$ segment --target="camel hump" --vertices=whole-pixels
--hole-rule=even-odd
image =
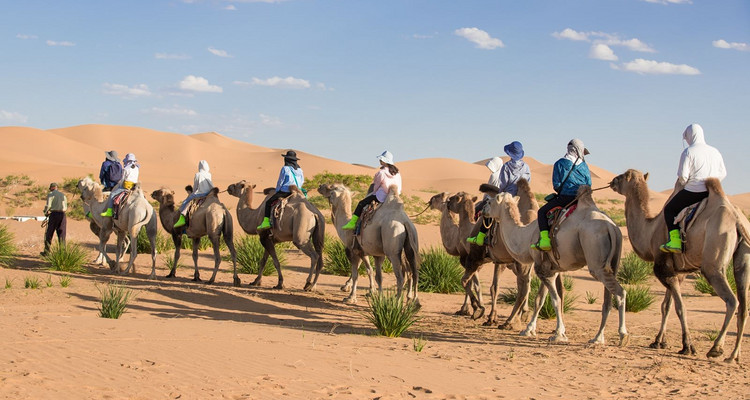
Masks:
[[[531,194],[531,190],[529,182],[524,178],[520,178],[516,183],[519,192],[523,192],[529,194]],[[532,197],[534,196],[529,196]]]
[[[595,203],[592,197],[592,188],[588,185],[580,185],[577,193],[578,201],[578,207],[585,206],[595,206]]]
[[[712,193],[723,197],[726,195],[725,194],[721,185],[720,181],[716,178],[709,178],[705,180],[706,189],[707,188],[709,192],[710,193]]]
[[[495,196],[500,193],[500,189],[496,186],[488,183],[484,183],[480,185],[479,190],[480,192],[488,194],[492,196]]]
[[[303,195],[302,191],[295,185],[288,185],[289,189],[293,196],[294,195],[296,194]]]
[[[218,197],[219,189],[217,187],[213,187],[210,192],[209,192],[207,196]]]

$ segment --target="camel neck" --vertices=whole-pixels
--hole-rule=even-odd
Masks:
[[[629,239],[634,250],[640,257],[647,261],[653,261],[655,257],[653,251],[652,240],[660,222],[658,217],[651,217],[647,198],[643,198],[644,190],[636,190],[626,196],[625,205],[626,223]],[[644,193],[648,193],[647,186]]]

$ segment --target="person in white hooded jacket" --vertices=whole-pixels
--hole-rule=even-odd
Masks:
[[[212,177],[209,165],[206,160],[201,160],[198,165],[198,172],[194,175],[193,191],[182,203],[179,209],[180,213],[180,216],[178,220],[174,225],[175,228],[183,226],[186,224],[186,216],[185,216],[188,204],[194,199],[204,197],[214,188],[212,181]]]
[[[686,207],[699,202],[709,195],[704,181],[709,178],[716,178],[721,181],[726,177],[726,170],[722,156],[718,150],[706,143],[702,127],[698,124],[690,124],[683,133],[683,138],[689,146],[682,152],[678,169],[678,183],[684,187],[668,201],[664,208],[664,217],[669,233],[669,241],[659,247],[663,252],[682,253],[682,242],[678,225],[673,221],[679,212]]]

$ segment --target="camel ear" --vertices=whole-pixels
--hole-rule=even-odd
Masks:
[[[472,202],[476,202],[478,198],[477,196],[473,196],[472,198]]]
[[[649,174],[648,172],[644,174],[644,180],[647,181],[648,179]]]
[[[256,184],[252,184],[251,187],[251,189],[254,189],[256,186]]]

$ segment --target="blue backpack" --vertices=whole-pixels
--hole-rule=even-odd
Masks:
[[[108,181],[115,184],[121,180],[123,175],[123,168],[120,162],[112,162],[108,170]]]

